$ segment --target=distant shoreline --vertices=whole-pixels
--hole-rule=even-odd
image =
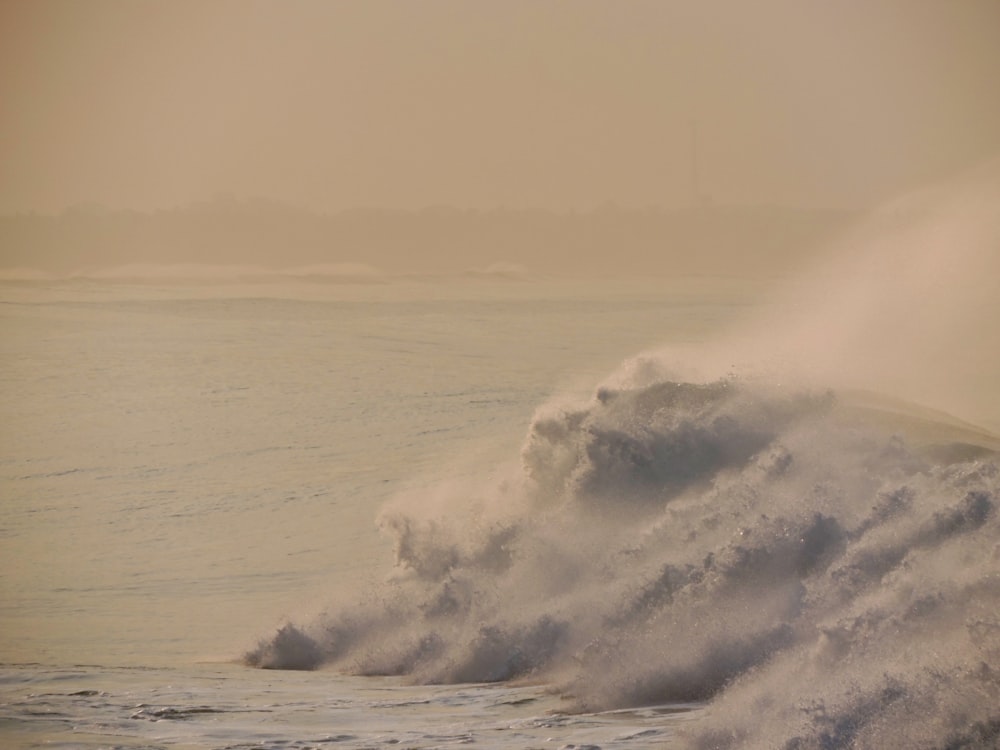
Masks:
[[[478,211],[439,207],[415,211],[364,209],[322,214],[273,203],[224,200],[157,212],[118,211],[92,207],[50,215],[32,213],[0,216],[0,269],[32,269],[42,276],[85,274],[130,265],[170,265],[247,266],[273,270],[313,266],[371,268],[390,274],[464,273],[476,269],[523,269],[532,273],[577,276],[627,275],[654,276],[701,274],[766,276],[787,274],[836,238],[861,215],[858,211],[769,207],[706,206],[684,209],[623,209],[612,206],[584,213],[505,209]]]

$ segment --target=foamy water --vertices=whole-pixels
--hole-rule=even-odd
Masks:
[[[584,716],[562,714],[560,701],[541,688],[498,685],[408,686],[393,678],[351,678],[328,672],[261,672],[234,665],[186,665],[181,668],[24,667],[0,669],[4,701],[0,708],[0,725],[5,747],[136,748],[140,747],[225,748],[405,747],[432,748],[473,745],[495,748],[554,747],[558,746],[641,748],[669,743],[675,728],[697,713],[684,706],[639,709]]]
[[[397,563],[405,573],[350,608],[340,608],[302,629],[289,626],[248,656],[248,663],[268,667],[309,668],[329,664],[359,674],[406,674],[425,684],[536,679],[556,685],[574,712],[713,700],[712,711],[691,735],[696,747],[847,746],[989,746],[997,740],[997,660],[1000,655],[1000,496],[999,439],[979,432],[913,419],[912,438],[903,437],[909,420],[869,404],[733,380],[696,384],[657,379],[651,384],[602,389],[590,404],[537,417],[523,451],[524,475],[481,490],[464,487],[453,506],[401,501],[383,512],[382,523],[396,538]]]

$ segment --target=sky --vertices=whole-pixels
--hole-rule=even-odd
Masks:
[[[57,212],[82,202],[143,211],[176,207],[222,195],[269,198],[327,212],[367,206],[410,210],[439,205],[486,210],[504,207],[586,211],[612,202],[624,207],[676,207],[704,200],[722,204],[865,208],[921,183],[937,180],[1000,153],[1000,2],[996,0],[730,0],[594,1],[449,0],[348,2],[308,0],[0,0],[0,212]]]

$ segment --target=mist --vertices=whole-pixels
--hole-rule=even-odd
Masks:
[[[877,392],[933,407],[995,430],[1000,429],[1000,410],[996,398],[996,384],[1000,382],[1000,350],[997,325],[1000,313],[1000,159],[995,159],[952,178],[902,195],[859,218],[780,286],[764,309],[735,325],[729,333],[693,358],[716,373],[750,371],[816,385]]]

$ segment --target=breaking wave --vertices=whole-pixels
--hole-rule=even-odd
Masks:
[[[450,513],[426,514],[423,505],[402,500],[382,512],[380,525],[394,540],[399,574],[366,599],[304,626],[287,625],[245,657],[249,665],[310,670],[322,664],[365,675],[404,674],[424,683],[525,679],[549,681],[570,699],[569,710],[591,711],[661,703],[714,701],[693,746],[707,747],[992,746],[1000,736],[1000,476],[996,439],[969,429],[900,416],[826,392],[799,391],[732,378],[701,383],[662,380],[599,390],[589,403],[537,415],[524,444],[521,472],[492,486],[466,489]],[[639,369],[648,380],[654,361]]]
[[[694,748],[995,748],[1000,737],[1000,437],[939,413],[852,388],[816,386],[834,367],[793,379],[771,375],[680,376],[670,355],[638,357],[581,403],[555,401],[538,409],[523,444],[519,462],[478,485],[451,484],[435,496],[401,497],[382,510],[378,523],[395,545],[396,573],[381,585],[305,624],[287,624],[245,656],[247,664],[265,668],[309,669],[329,667],[361,675],[405,675],[420,683],[517,680],[544,682],[566,697],[566,710],[587,712],[676,702],[709,704],[678,740]],[[879,345],[860,324],[864,349],[829,351],[829,361],[854,365]],[[995,323],[966,330],[988,343]],[[922,253],[921,284],[930,274],[932,255]],[[996,240],[995,204],[991,209],[989,242]],[[915,368],[917,360],[899,354],[902,367]]]

